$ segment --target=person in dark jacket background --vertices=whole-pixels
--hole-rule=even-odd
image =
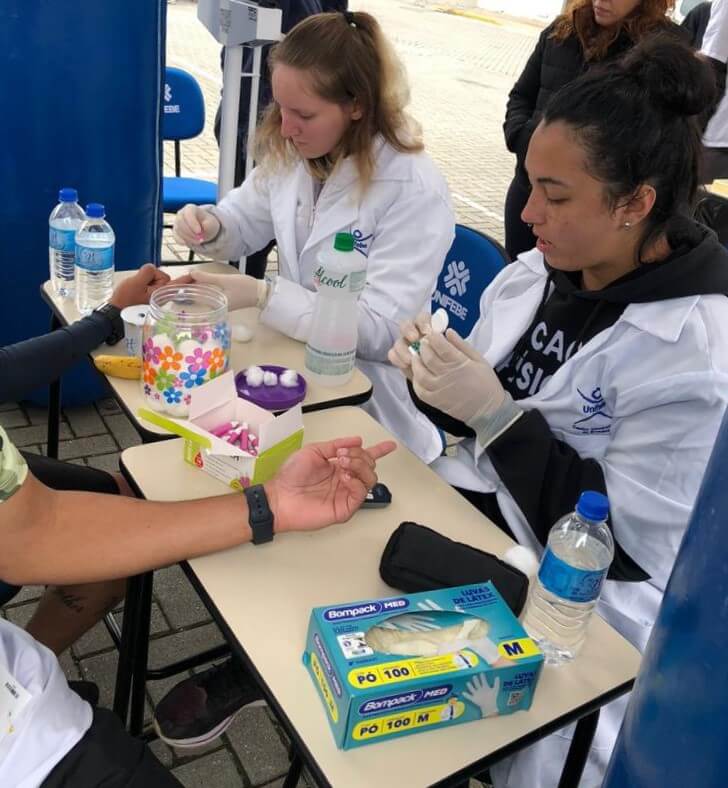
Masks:
[[[666,15],[671,4],[669,0],[571,0],[565,12],[542,32],[535,48],[509,95],[504,126],[506,147],[516,155],[516,170],[505,201],[505,243],[508,254],[513,259],[534,246],[535,239],[530,229],[520,218],[531,190],[523,165],[531,136],[551,95],[584,72],[592,65],[617,58],[647,35],[657,31],[679,29]]]

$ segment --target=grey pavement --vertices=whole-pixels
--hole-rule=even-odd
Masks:
[[[352,0],[351,9],[369,11],[377,16],[405,63],[412,86],[411,113],[422,123],[426,146],[449,181],[459,221],[503,239],[502,205],[513,167],[513,160],[504,147],[501,128],[507,94],[534,44],[539,27],[485,13],[482,20],[434,11],[432,3],[384,0]],[[202,753],[179,755],[157,741],[151,748],[184,785],[216,788],[281,785],[287,766],[287,738],[268,708],[244,710],[226,734]],[[215,180],[217,171],[217,147],[211,130],[220,88],[219,46],[196,19],[196,4],[183,0],[168,7],[167,63],[189,70],[199,81],[205,97],[208,120],[203,135],[182,144],[184,174]],[[152,665],[202,650],[221,641],[222,636],[179,568],[173,567],[155,573],[150,659]],[[140,442],[135,430],[111,398],[83,407],[63,410],[60,455],[71,462],[117,472],[119,452]],[[104,626],[99,624],[60,659],[69,677],[92,679],[100,685],[102,704],[111,704],[117,656]],[[46,411],[25,403],[0,404],[0,421],[17,445],[29,452],[45,453]],[[29,620],[42,588],[26,588],[0,614],[21,625]],[[148,718],[153,705],[176,680],[148,684]],[[183,259],[187,256],[167,231],[164,238],[164,259]],[[173,173],[173,149],[165,143],[165,170]]]

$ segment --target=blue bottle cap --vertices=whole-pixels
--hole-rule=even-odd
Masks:
[[[66,187],[59,190],[59,202],[78,202],[78,194],[76,189]]]
[[[88,218],[103,218],[105,215],[105,209],[103,205],[98,203],[89,203],[86,208],[86,214]]]
[[[594,522],[598,522],[606,520],[609,512],[609,504],[607,496],[599,492],[593,491],[587,491],[580,494],[576,509],[577,513],[586,519]]]

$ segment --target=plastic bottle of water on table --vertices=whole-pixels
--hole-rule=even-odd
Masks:
[[[76,190],[71,188],[62,188],[59,193],[59,202],[50,215],[49,220],[49,261],[50,277],[53,288],[58,295],[65,297],[73,297],[75,280],[75,242],[76,232],[86,217],[84,212],[78,203],[78,195]]]
[[[588,491],[581,494],[575,511],[561,518],[551,529],[537,577],[533,579],[523,620],[524,627],[545,654],[546,661],[553,664],[563,663],[574,658],[583,644],[589,619],[596,605],[614,553],[614,540],[606,523],[609,509],[607,497],[600,493]]]
[[[105,220],[105,210],[103,205],[91,202],[86,208],[86,219],[77,231],[75,251],[76,287],[76,305],[79,312],[85,316],[95,308],[109,299],[113,291],[115,235],[110,225]]]
[[[358,334],[358,317],[357,300],[364,287],[366,278],[366,259],[355,248],[354,237],[348,233],[337,233],[331,250],[322,254],[314,278],[317,294],[308,341],[305,350],[305,364],[308,378],[326,386],[336,386],[343,385],[350,380],[355,365]]]

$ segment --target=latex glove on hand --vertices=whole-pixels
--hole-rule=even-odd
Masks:
[[[232,272],[228,274],[215,274],[199,270],[193,270],[188,274],[173,280],[172,284],[180,285],[195,283],[211,285],[221,290],[227,296],[229,311],[256,306],[262,308],[266,303],[268,296],[268,283],[264,280],[256,279],[248,275]]]
[[[424,312],[419,314],[415,321],[405,321],[400,324],[400,337],[388,352],[388,358],[391,364],[402,371],[407,378],[412,380],[412,363],[413,355],[409,348],[412,343],[419,341],[431,333],[431,314]]]
[[[422,401],[470,426],[476,433],[480,447],[486,447],[518,419],[523,412],[504,389],[491,365],[471,346],[450,328],[445,335],[429,334],[427,342],[421,343],[419,356],[412,356],[412,378],[414,391]]]
[[[115,287],[109,302],[121,310],[127,307],[148,303],[151,295],[155,290],[170,282],[170,276],[148,262],[140,268],[137,272],[122,281]]]
[[[173,232],[176,239],[189,247],[197,247],[216,238],[221,231],[221,224],[215,215],[203,207],[191,204],[187,204],[176,214],[173,226]]]

